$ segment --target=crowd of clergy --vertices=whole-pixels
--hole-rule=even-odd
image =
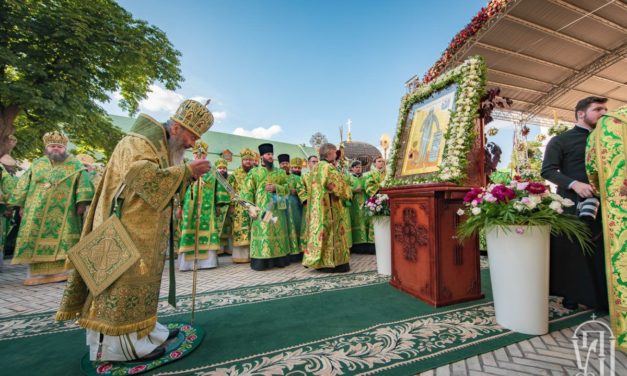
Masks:
[[[375,254],[372,222],[364,208],[364,202],[378,191],[385,176],[385,161],[380,157],[375,159],[369,172],[363,174],[360,160],[348,161],[333,144],[324,144],[319,149],[319,155],[311,155],[307,159],[280,154],[276,161],[272,143],[262,143],[255,150],[245,148],[240,151],[241,164],[229,172],[229,162],[221,158],[215,160],[211,169],[195,182],[183,188],[173,199],[173,240],[176,245],[177,269],[181,271],[193,271],[195,259],[197,269],[209,269],[218,267],[221,255],[231,255],[233,263],[246,264],[258,271],[302,262],[304,266],[326,272],[340,272],[349,271],[349,253]],[[104,169],[96,170],[93,157],[83,154],[75,156],[67,151],[68,138],[61,132],[55,131],[43,135],[44,156],[32,161],[30,168],[18,179],[15,174],[14,164],[2,163],[2,203],[7,215],[2,217],[2,241],[6,240],[11,221],[21,219],[12,264],[27,264],[26,286],[67,280],[67,253],[80,238],[83,222]],[[206,160],[209,146],[199,138],[192,148],[193,160]]]

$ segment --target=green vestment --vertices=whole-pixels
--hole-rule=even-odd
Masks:
[[[385,171],[380,171],[374,168],[368,172],[365,176],[365,191],[368,198],[374,196],[378,192],[381,187],[381,184],[385,178]]]
[[[353,194],[351,202],[351,224],[352,240],[353,244],[374,243],[374,228],[369,216],[366,215],[364,208],[364,204],[367,199],[366,188],[366,177],[362,175],[363,176],[352,176],[351,179]],[[355,191],[359,189],[361,190],[359,192]]]
[[[595,129],[588,138],[586,153],[586,167],[590,184],[594,186],[600,194],[601,210],[603,225],[606,271],[608,287],[610,318],[613,333],[616,338],[616,346],[623,351],[627,351],[627,107],[623,106],[617,110],[609,112],[600,119]]]
[[[300,241],[303,209],[298,193],[302,188],[301,176],[290,174],[287,179],[288,192],[287,209],[288,238],[289,244],[290,254],[297,255],[301,253]],[[295,194],[291,192],[295,190]]]
[[[344,208],[342,201],[350,198],[343,175],[332,165],[325,160],[321,160],[310,173],[309,181],[308,208],[307,242],[304,251],[303,265],[309,267],[317,269],[322,268],[334,268],[338,266],[348,264],[350,256],[345,222],[342,218]],[[335,186],[332,191],[326,187],[332,182]]]
[[[93,188],[88,175],[80,161],[70,155],[64,162],[53,162],[46,156],[34,160],[30,168],[20,178],[9,199],[9,205],[24,208],[24,213],[18,235],[12,264],[30,264],[31,275],[51,275],[63,272],[67,253],[80,238],[82,218],[76,214],[77,203],[87,204],[92,200]]]
[[[250,219],[247,210],[243,205],[233,202],[231,204],[233,208],[233,212],[231,216],[231,231],[233,243],[233,246],[246,246],[250,244]],[[236,192],[241,195],[243,191],[245,180],[248,174],[244,169],[240,166],[229,175],[228,181]]]
[[[6,238],[10,229],[10,218],[6,218],[4,214],[8,208],[7,204],[11,194],[16,185],[18,179],[9,173],[1,163],[0,165],[0,236],[0,257],[3,257],[4,248],[6,243]],[[2,260],[0,260],[0,267],[2,264]]]
[[[287,209],[286,199],[287,193],[287,176],[283,170],[276,168],[269,170],[265,167],[258,166],[252,169],[246,178],[244,188],[242,192],[242,198],[254,203],[264,211],[271,210],[273,216],[277,218],[276,223],[262,221],[261,214],[251,224],[251,231],[250,254],[251,259],[267,259],[286,256],[290,253],[288,244]],[[266,184],[275,184],[276,193],[266,192]]]
[[[219,206],[228,205],[228,192],[226,203],[223,195],[218,195],[216,187],[221,185],[217,181],[212,171],[202,176],[201,193],[202,197],[200,213],[200,218],[198,236],[198,259],[202,260],[208,258],[207,251],[220,249],[220,243],[221,217],[219,213]],[[183,207],[183,215],[180,223],[181,231],[181,235],[178,252],[184,255],[186,261],[193,260],[194,256],[196,239],[196,223],[198,199],[198,183],[194,182],[187,190]]]

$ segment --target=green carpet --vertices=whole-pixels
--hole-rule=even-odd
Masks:
[[[486,299],[436,309],[390,286],[385,279],[372,272],[320,278],[201,294],[197,298],[198,307],[195,324],[200,326],[207,332],[203,343],[185,359],[154,370],[155,375],[211,374],[230,375],[257,374],[332,374],[354,375],[361,374],[410,375],[448,363],[493,350],[531,337],[503,329],[495,323],[487,270],[482,270],[482,284]],[[34,375],[38,374],[55,375],[80,374],[80,360],[86,351],[84,331],[77,329],[71,322],[55,323],[51,313],[7,318],[0,320],[0,360],[3,374]],[[565,311],[553,297],[550,306],[551,331],[575,325],[588,319],[591,311]],[[181,297],[178,309],[161,306],[161,323],[189,320],[189,297]]]

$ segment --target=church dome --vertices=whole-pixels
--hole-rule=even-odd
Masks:
[[[348,142],[344,141],[342,144],[344,147],[344,153],[346,158],[351,161],[358,160],[362,162],[362,166],[363,172],[369,171],[371,165],[375,158],[382,156],[381,152],[374,146],[365,142],[353,141]]]

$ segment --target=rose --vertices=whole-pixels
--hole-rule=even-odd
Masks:
[[[463,201],[466,203],[468,203],[476,199],[479,195],[483,193],[483,189],[481,188],[473,188],[468,192],[465,194]]]
[[[170,355],[169,355],[171,359],[177,359],[181,357],[182,356],[182,352],[177,350],[170,353]]]
[[[458,216],[461,216],[465,214],[465,211],[464,210],[460,208],[461,209],[458,209],[456,213],[457,213]]]
[[[554,201],[549,204],[549,208],[553,209],[555,211],[560,214],[563,212],[562,206],[560,202],[556,201]]]
[[[511,189],[503,185],[498,185],[494,186],[491,191],[491,194],[499,201],[508,201],[512,199],[516,196],[516,193]]]
[[[546,188],[544,184],[535,182],[528,182],[530,183],[526,186],[525,190],[533,194],[541,194],[545,192]]]
[[[192,341],[196,340],[197,336],[195,335],[190,335],[187,337],[186,338],[187,341]]]
[[[473,215],[477,215],[481,213],[481,208],[477,207],[473,207],[471,210],[471,211]]]

